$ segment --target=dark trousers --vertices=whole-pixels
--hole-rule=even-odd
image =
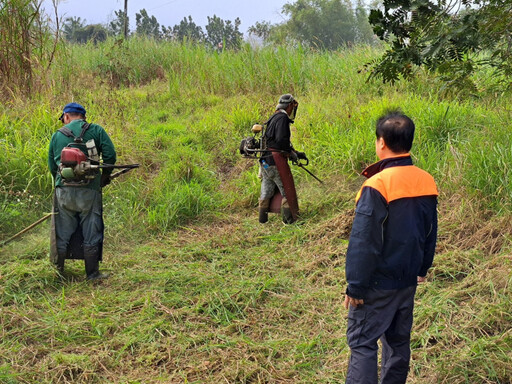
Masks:
[[[93,189],[77,187],[57,187],[56,192],[57,202],[59,214],[55,216],[55,221],[58,252],[65,254],[68,248],[70,239],[80,223],[82,230],[84,239],[83,246],[96,246],[102,243],[103,238],[102,199],[101,192]]]
[[[416,290],[415,286],[399,290],[377,290],[373,289],[369,291],[364,301],[364,305],[349,309],[347,329],[347,339],[351,352],[346,384],[378,384],[377,354],[378,350],[377,342],[380,338],[382,345],[382,351],[380,384],[397,384],[406,383],[407,375],[409,370],[410,352],[410,336],[413,320],[414,298]]]

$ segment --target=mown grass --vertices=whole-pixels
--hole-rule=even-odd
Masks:
[[[469,99],[443,97],[436,81],[423,74],[414,82],[392,86],[365,82],[365,76],[357,72],[377,51],[363,48],[332,53],[312,53],[297,49],[245,49],[219,54],[196,47],[132,40],[125,44],[108,43],[85,47],[65,47],[49,77],[53,93],[2,105],[0,117],[0,232],[3,240],[50,210],[51,181],[46,168],[46,151],[62,105],[73,99],[86,105],[90,120],[103,125],[112,136],[122,163],[140,162],[141,167],[114,181],[104,192],[106,232],[104,269],[112,274],[111,278],[97,285],[84,282],[82,261],[68,261],[64,280],[58,279],[48,259],[48,228],[47,223],[0,249],[0,383],[338,383],[344,380],[349,352],[345,340],[346,312],[342,305],[344,289],[344,257],[353,215],[353,198],[362,181],[356,174],[374,159],[374,123],[381,113],[398,106],[415,120],[418,129],[412,153],[416,163],[433,174],[441,190],[438,254],[427,284],[418,287],[410,383],[505,383],[512,382],[510,262],[510,112],[506,97]],[[311,170],[326,182],[322,185],[298,168],[293,168],[303,217],[298,224],[283,226],[275,215],[265,227],[257,223],[256,210],[259,188],[256,164],[237,155],[239,140],[249,135],[252,123],[266,121],[280,94],[291,90],[301,102],[292,138],[296,148],[307,151]]]

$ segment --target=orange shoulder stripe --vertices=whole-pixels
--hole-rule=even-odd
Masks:
[[[376,189],[385,198],[388,203],[398,199],[425,196],[438,196],[438,192],[437,187],[433,178],[429,173],[415,166],[412,165],[408,166],[399,166],[387,168],[368,179],[363,185],[356,197],[356,203],[359,199],[362,191],[364,187],[370,187]]]

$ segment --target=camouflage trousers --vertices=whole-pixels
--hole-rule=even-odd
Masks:
[[[260,200],[271,199],[273,197],[275,190],[276,185],[284,199],[286,197],[283,184],[278,171],[277,167],[275,166],[269,166],[265,169],[266,168],[261,167],[262,182],[261,187],[261,193]]]

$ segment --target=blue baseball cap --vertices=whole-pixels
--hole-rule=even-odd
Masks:
[[[81,114],[85,117],[86,116],[86,112],[85,108],[81,105],[77,103],[71,102],[73,103],[69,103],[64,107],[63,112],[59,118],[59,120],[63,120],[64,113],[76,113]]]

